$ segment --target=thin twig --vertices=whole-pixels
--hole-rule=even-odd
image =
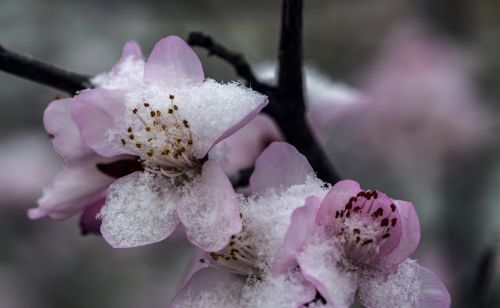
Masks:
[[[306,112],[302,80],[302,9],[303,5],[302,0],[284,0],[283,5],[282,22],[279,57],[278,87],[272,87],[259,81],[253,73],[251,68],[241,53],[230,51],[212,38],[200,32],[194,32],[189,35],[188,41],[191,45],[204,48],[211,54],[215,55],[232,65],[240,77],[244,78],[254,89],[265,94],[269,97],[270,103],[263,111],[269,114],[276,121],[286,140],[297,148],[302,154],[306,156],[319,177],[323,180],[332,184],[341,180],[321,147],[315,139],[308,125],[305,116]]]
[[[212,37],[201,32],[191,32],[188,37],[187,42],[192,46],[200,47],[208,50],[209,56],[214,55],[224,60],[234,68],[237,74],[241,77],[255,90],[265,94],[268,94],[272,87],[258,80],[255,76],[250,66],[246,60],[243,54],[230,50],[214,40]]]
[[[27,56],[22,55],[6,49],[0,45],[0,70],[38,83],[46,85],[65,92],[72,95],[80,90],[91,87],[90,77],[65,70],[32,58]]]

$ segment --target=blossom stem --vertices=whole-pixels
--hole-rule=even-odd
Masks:
[[[0,44],[0,70],[23,78],[61,90],[69,94],[73,94],[80,90],[91,87],[90,77],[65,70],[32,58],[27,56],[22,55],[6,49]]]

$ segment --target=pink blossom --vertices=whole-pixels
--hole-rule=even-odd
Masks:
[[[285,273],[271,273],[271,265],[278,259],[293,210],[302,205],[306,196],[313,195],[323,197],[326,193],[325,184],[314,176],[314,172],[303,155],[299,153],[291,146],[282,142],[273,142],[258,158],[250,182],[251,197],[241,201],[241,211],[243,222],[242,231],[232,236],[228,246],[217,252],[197,254],[187,275],[171,305],[174,307],[299,307],[313,300],[316,294],[315,289],[311,283],[306,281],[301,273],[295,270]]]
[[[281,258],[274,265],[274,272],[284,272],[298,265],[306,279],[312,282],[331,307],[347,307],[351,305],[357,292],[360,301],[367,307],[407,306],[412,307],[450,307],[450,298],[446,289],[434,273],[418,265],[408,257],[417,248],[420,238],[420,228],[417,215],[412,204],[406,201],[394,200],[379,191],[362,191],[358,183],[348,180],[339,182],[331,188],[323,200],[313,197],[307,199],[305,205],[296,209],[292,215],[291,222],[286,235]]]
[[[363,112],[348,117],[353,124],[348,130],[349,138],[363,149],[360,153],[370,153],[372,160],[374,154],[378,161],[387,161],[405,175],[410,166],[420,171],[437,172],[449,156],[464,153],[485,140],[489,119],[487,112],[482,105],[473,80],[470,57],[456,45],[444,38],[427,31],[422,27],[415,25],[399,27],[389,38],[372,67],[367,71],[362,88],[369,98],[369,104]]]
[[[305,67],[305,81],[307,110],[306,117],[316,138],[323,143],[327,142],[333,128],[343,123],[343,118],[356,111],[366,103],[365,97],[355,89],[339,82],[334,82],[327,76],[318,70],[311,67]],[[226,173],[234,176],[239,171],[252,167],[257,157],[272,141],[284,141],[282,134],[274,121],[265,114],[261,114],[240,130],[214,147],[210,154],[214,158],[220,161]],[[272,63],[266,63],[259,66],[256,71],[263,81],[275,84],[275,73],[276,65]]]
[[[147,61],[143,60],[139,46],[134,42],[126,43],[121,60],[109,73],[97,76],[94,80],[98,88],[83,91],[73,98],[64,103],[69,106],[70,120],[63,127],[73,125],[76,138],[66,141],[62,132],[54,143],[56,149],[66,149],[80,165],[89,166],[79,176],[72,176],[73,181],[97,171],[94,164],[104,158],[106,164],[132,157],[139,160],[143,170],[131,173],[116,180],[98,181],[107,176],[101,175],[84,182],[86,186],[91,186],[95,199],[91,200],[85,195],[86,206],[92,203],[95,209],[98,200],[106,200],[99,214],[102,223],[100,230],[104,238],[114,247],[131,247],[157,242],[169,236],[181,221],[185,229],[188,239],[205,250],[216,251],[227,245],[230,236],[241,231],[241,222],[236,194],[218,162],[205,159],[207,153],[216,144],[249,122],[268,103],[265,97],[236,83],[220,84],[204,77],[200,61],[192,49],[181,38],[170,36],[157,43]],[[76,211],[76,206],[64,206],[63,215],[58,215],[59,209],[48,214],[42,206],[31,212],[33,218],[45,215],[66,217]],[[55,126],[62,119],[55,116],[47,120],[46,127]],[[65,157],[69,168],[73,169],[72,160]],[[70,187],[77,191],[82,191],[75,187]],[[102,193],[106,190],[104,199]]]

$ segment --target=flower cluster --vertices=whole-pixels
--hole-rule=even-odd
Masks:
[[[30,218],[40,218],[46,216],[57,219],[63,219],[82,212],[81,223],[84,232],[100,232],[113,247],[132,247],[156,242],[167,238],[181,222],[189,239],[204,250],[219,250],[229,242],[229,238],[241,229],[237,196],[217,160],[206,160],[206,155],[213,146],[252,119],[268,103],[265,97],[236,83],[221,84],[209,79],[205,80],[200,60],[189,46],[178,37],[170,36],[157,43],[146,62],[137,43],[131,41],[125,45],[121,59],[110,72],[95,78],[96,88],[83,91],[74,97],[53,101],[44,113],[45,128],[52,138],[55,150],[65,159],[65,167],[56,177],[53,184],[38,201],[38,208],[28,211]]]
[[[445,287],[432,272],[420,266],[408,256],[417,248],[420,238],[420,228],[416,211],[410,202],[394,200],[381,192],[361,189],[358,183],[348,180],[340,181],[332,187],[318,179],[306,159],[292,146],[286,143],[274,142],[257,159],[255,170],[250,179],[251,195],[241,201],[243,230],[234,236],[228,246],[221,251],[197,255],[183,287],[171,303],[171,307],[303,307],[349,307],[356,298],[366,307],[450,307],[450,297]]]
[[[257,156],[248,195],[237,194],[216,155],[207,155],[212,148],[251,121],[267,103],[266,97],[236,83],[222,84],[205,78],[199,59],[188,45],[178,37],[170,36],[157,43],[146,62],[137,43],[131,41],[125,45],[122,57],[109,73],[94,78],[95,88],[80,92],[75,97],[57,100],[50,104],[44,115],[44,123],[56,150],[65,159],[65,166],[39,201],[39,207],[28,211],[31,219],[46,217],[62,219],[81,213],[82,231],[100,233],[109,244],[116,248],[140,246],[163,240],[179,228],[199,250],[170,307],[348,307],[357,298],[366,307],[449,307],[449,293],[436,276],[408,258],[420,241],[420,228],[416,212],[411,203],[392,199],[380,191],[362,190],[357,182],[346,180],[332,185],[319,180],[305,157],[292,146],[283,142],[272,142],[261,154],[259,149],[251,155]]]

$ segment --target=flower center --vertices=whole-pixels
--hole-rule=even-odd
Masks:
[[[258,274],[260,271],[257,266],[257,257],[252,246],[248,242],[248,235],[243,235],[246,233],[241,233],[238,235],[233,235],[228,246],[219,252],[213,252],[209,254],[212,260],[212,266],[216,268],[220,268],[231,271],[233,273],[247,276],[253,274]]]
[[[398,223],[399,216],[396,211],[396,206],[393,204],[388,204],[378,201],[378,193],[375,191],[363,191],[350,198],[343,210],[336,211],[335,218],[339,226],[338,230],[339,240],[348,259],[355,265],[364,264],[368,264],[378,258],[385,243],[393,236],[392,230]]]
[[[179,114],[179,108],[174,102],[175,97],[170,95],[168,104],[163,108],[154,109],[148,101],[138,105],[131,110],[134,120],[132,125],[128,126],[125,131],[121,140],[121,144],[129,151],[139,156],[143,163],[145,170],[155,173],[159,173],[168,177],[176,177],[182,175],[190,176],[199,171],[201,164],[200,160],[195,157],[193,147],[193,135],[188,121]]]

